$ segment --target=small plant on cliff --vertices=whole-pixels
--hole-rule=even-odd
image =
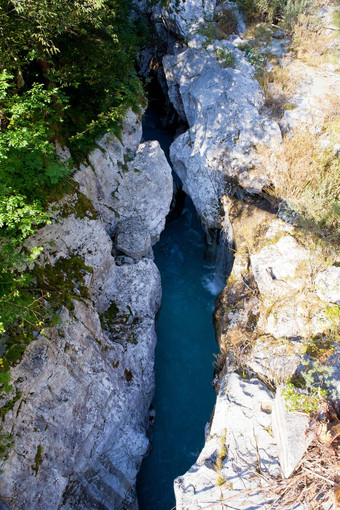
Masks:
[[[315,413],[318,409],[320,405],[321,400],[327,396],[327,391],[314,388],[310,391],[304,391],[301,389],[295,387],[292,383],[288,383],[282,392],[286,402],[287,407],[290,411],[301,412],[308,414]]]
[[[240,9],[244,12],[247,17],[247,21],[267,21],[271,23],[276,22],[282,18],[282,15],[285,8],[286,2],[285,0],[235,0]]]
[[[34,465],[31,466],[35,474],[35,476],[37,476],[39,469],[43,461],[43,455],[42,455],[44,448],[42,445],[38,445],[36,453],[34,460]]]
[[[220,67],[225,68],[232,67],[230,68],[235,68],[237,63],[236,57],[235,56],[232,51],[226,50],[222,48],[217,48],[215,54],[216,54],[216,58],[218,62]]]
[[[13,442],[13,438],[11,434],[0,434],[0,462],[6,459],[11,446],[12,446]]]
[[[247,43],[243,43],[237,47],[239,49],[244,52],[244,54],[247,59],[253,66],[257,72],[262,72],[266,66],[267,60],[266,56],[257,49],[258,48],[252,47]]]
[[[197,33],[202,36],[206,37],[207,39],[205,46],[207,46],[217,39],[217,35],[216,26],[215,22],[211,21],[200,25],[197,30]]]
[[[133,313],[131,307],[129,306],[125,309],[119,309],[115,303],[111,303],[108,309],[100,315],[101,326],[108,336],[112,341],[121,343],[126,342],[137,344],[138,342],[136,337],[135,328],[140,322],[140,318]]]
[[[7,286],[3,285],[3,291],[0,284],[0,302],[1,306],[0,317],[3,325],[1,330],[4,349],[0,365],[0,390],[8,394],[12,388],[10,381],[10,369],[20,361],[29,343],[40,334],[46,334],[45,328],[56,325],[59,317],[58,313],[62,306],[73,308],[73,299],[83,300],[89,298],[88,290],[84,283],[85,274],[92,272],[92,268],[86,265],[80,257],[74,256],[69,259],[60,259],[54,266],[48,265],[44,267],[36,265],[32,272],[17,275],[14,271],[5,273],[7,278]],[[14,285],[9,292],[7,287]]]
[[[218,476],[217,481],[217,485],[222,485],[226,482],[226,478],[222,475],[221,470],[222,470],[224,461],[227,456],[226,441],[227,430],[225,429],[223,434],[222,435],[219,440],[219,444],[215,463],[215,469]]]
[[[294,411],[304,412],[310,414],[317,412],[320,404],[328,398],[338,398],[338,394],[330,388],[329,378],[334,374],[334,368],[327,360],[320,362],[315,356],[315,350],[309,350],[310,356],[308,360],[301,360],[303,368],[299,374],[289,383],[286,386],[282,393],[285,398],[288,409]]]

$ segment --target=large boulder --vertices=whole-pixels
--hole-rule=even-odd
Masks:
[[[157,270],[149,260],[146,279],[141,285],[135,277],[124,281],[125,296],[138,290],[144,299],[144,306],[149,303],[148,317],[143,316],[132,306],[132,313],[139,317],[139,324],[132,341],[122,339],[122,335],[117,333],[115,342],[103,331],[99,317],[91,302],[74,301],[72,313],[64,308],[61,314],[61,324],[47,333],[48,338],[40,337],[29,346],[21,363],[11,371],[16,394],[21,396],[4,418],[3,431],[10,431],[14,446],[2,468],[3,475],[0,481],[1,499],[12,509],[61,509],[100,508],[131,508],[135,503],[135,480],[141,461],[148,448],[148,440],[145,433],[148,421],[148,409],[153,390],[153,356],[156,338],[152,319],[159,305],[160,283]]]
[[[271,182],[264,171],[256,170],[262,166],[256,146],[260,144],[268,145],[281,141],[281,135],[278,125],[261,114],[260,110],[264,103],[264,95],[258,83],[254,78],[254,69],[244,57],[243,53],[230,42],[223,40],[208,44],[207,39],[201,36],[194,36],[189,42],[189,48],[177,52],[164,58],[163,63],[168,84],[170,98],[181,117],[186,119],[190,128],[175,140],[170,149],[170,155],[175,171],[182,179],[184,189],[191,197],[200,216],[207,228],[220,226],[220,200],[232,182],[237,182],[250,193],[258,193]]]
[[[178,2],[178,0],[170,0],[165,9],[161,4],[161,2],[153,8],[153,17],[160,19],[163,23],[167,31],[174,34],[178,37],[183,38],[195,32],[201,23],[202,24],[213,19],[216,5],[216,0],[187,0],[184,2]]]
[[[316,292],[320,299],[326,302],[330,303],[334,303],[340,305],[340,267],[332,266],[320,272],[316,275],[315,282]]]
[[[277,443],[278,452],[278,456],[282,473],[285,478],[289,478],[301,460],[307,449],[315,435],[309,430],[309,424],[310,420],[307,414],[292,412],[287,409],[285,399],[281,393],[281,388],[276,393],[272,411],[272,424],[274,436]]]
[[[119,222],[115,232],[115,246],[117,250],[122,252],[126,255],[133,258],[138,259],[143,257],[149,253],[151,249],[151,237],[149,232],[144,223],[138,219],[131,218]]]
[[[157,241],[165,223],[165,217],[169,211],[173,193],[171,169],[163,151],[157,141],[152,141],[140,144],[142,133],[140,119],[130,111],[125,120],[122,140],[111,134],[104,135],[98,142],[99,148],[95,150],[88,156],[89,164],[83,164],[73,178],[79,185],[79,190],[90,199],[103,220],[109,234],[112,236],[119,220],[136,217],[143,221],[149,232],[153,242]]]
[[[157,141],[151,141],[140,144],[133,160],[114,177],[113,182],[116,188],[112,198],[113,209],[118,213],[118,218],[133,218],[138,217],[144,224],[148,230],[153,243],[157,241],[165,225],[165,218],[169,211],[173,193],[173,184],[171,168],[162,149]]]

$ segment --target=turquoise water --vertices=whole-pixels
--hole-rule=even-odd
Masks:
[[[213,308],[217,293],[221,288],[221,282],[216,281],[214,265],[206,262],[204,258],[205,246],[204,236],[191,201],[187,197],[182,215],[168,224],[159,241],[154,248],[155,261],[161,273],[163,298],[157,324],[158,343],[156,349],[155,371],[156,377],[156,391],[153,403],[156,413],[156,418],[152,441],[153,451],[143,464],[138,480],[137,487],[140,510],[169,510],[176,505],[173,491],[173,479],[185,473],[195,461],[204,443],[204,427],[209,420],[216,398],[212,385],[214,354],[218,352],[212,321]]]

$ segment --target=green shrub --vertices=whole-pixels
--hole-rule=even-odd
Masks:
[[[308,414],[314,413],[318,410],[321,400],[327,396],[325,390],[320,390],[315,388],[308,392],[295,387],[292,383],[288,383],[282,393],[285,399],[288,410],[295,412],[302,412]]]
[[[307,14],[312,4],[312,0],[288,0],[286,5],[283,11],[283,24],[288,30],[292,30],[297,22],[300,14]]]
[[[220,67],[224,68],[228,68],[229,67],[233,68],[236,66],[237,62],[236,58],[232,51],[223,49],[221,48],[217,48],[216,51],[216,58],[218,62]]]
[[[329,398],[339,398],[337,392],[330,387],[329,379],[334,373],[334,369],[328,360],[320,361],[314,356],[320,354],[315,343],[312,342],[307,350],[311,357],[307,360],[301,360],[303,368],[297,377],[287,384],[282,393],[286,401],[287,408],[292,411],[304,412],[308,414],[315,413],[318,409],[322,400]]]
[[[209,22],[201,23],[197,30],[198,34],[207,38],[207,41],[206,46],[210,44],[217,39],[217,36],[216,23],[213,21]]]
[[[53,280],[51,267],[34,275],[22,271],[37,256],[41,248],[37,247],[30,252],[24,248],[24,240],[38,228],[49,221],[48,204],[59,198],[68,186],[72,164],[80,162],[95,145],[95,140],[103,133],[109,131],[119,134],[122,120],[129,107],[138,112],[144,100],[143,88],[134,68],[135,56],[146,36],[145,24],[137,15],[131,16],[131,4],[129,0],[90,0],[86,2],[57,0],[0,0],[0,13],[2,33],[0,40],[0,319],[0,334],[6,347],[0,367],[0,385],[7,393],[10,388],[10,366],[18,361],[30,341],[55,319],[55,312],[62,300],[69,304],[78,291],[83,292],[81,281],[75,277],[75,270],[81,278],[83,268],[74,264],[63,270],[59,266],[54,269],[59,278]],[[62,145],[67,144],[74,159],[65,165],[55,154],[55,143],[57,139]],[[78,200],[77,210],[87,208],[84,199],[81,205]]]
[[[262,21],[275,22],[281,19],[285,7],[286,1],[284,0],[235,0],[240,9],[244,12],[246,16],[248,21]]]
[[[244,52],[244,54],[247,59],[254,67],[257,72],[259,72],[264,70],[266,66],[267,60],[266,56],[262,53],[256,48],[252,47],[246,43],[243,43],[237,47],[239,49]]]

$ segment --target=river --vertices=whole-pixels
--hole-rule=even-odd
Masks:
[[[215,299],[224,284],[216,275],[215,264],[205,261],[206,242],[191,199],[186,197],[183,211],[180,216],[168,223],[159,241],[154,247],[155,261],[161,273],[162,285],[162,304],[157,323],[157,342],[155,362],[156,390],[153,405],[156,412],[156,417],[152,440],[153,450],[149,457],[144,461],[138,479],[137,487],[140,510],[170,510],[175,504],[173,489],[173,482],[176,477],[183,474],[195,461],[204,443],[204,429],[211,416],[216,397],[211,383],[213,375],[214,353],[219,352],[215,339],[212,318]],[[154,128],[156,118],[151,111],[144,134],[145,140],[158,138],[166,153],[172,138],[170,133]]]

